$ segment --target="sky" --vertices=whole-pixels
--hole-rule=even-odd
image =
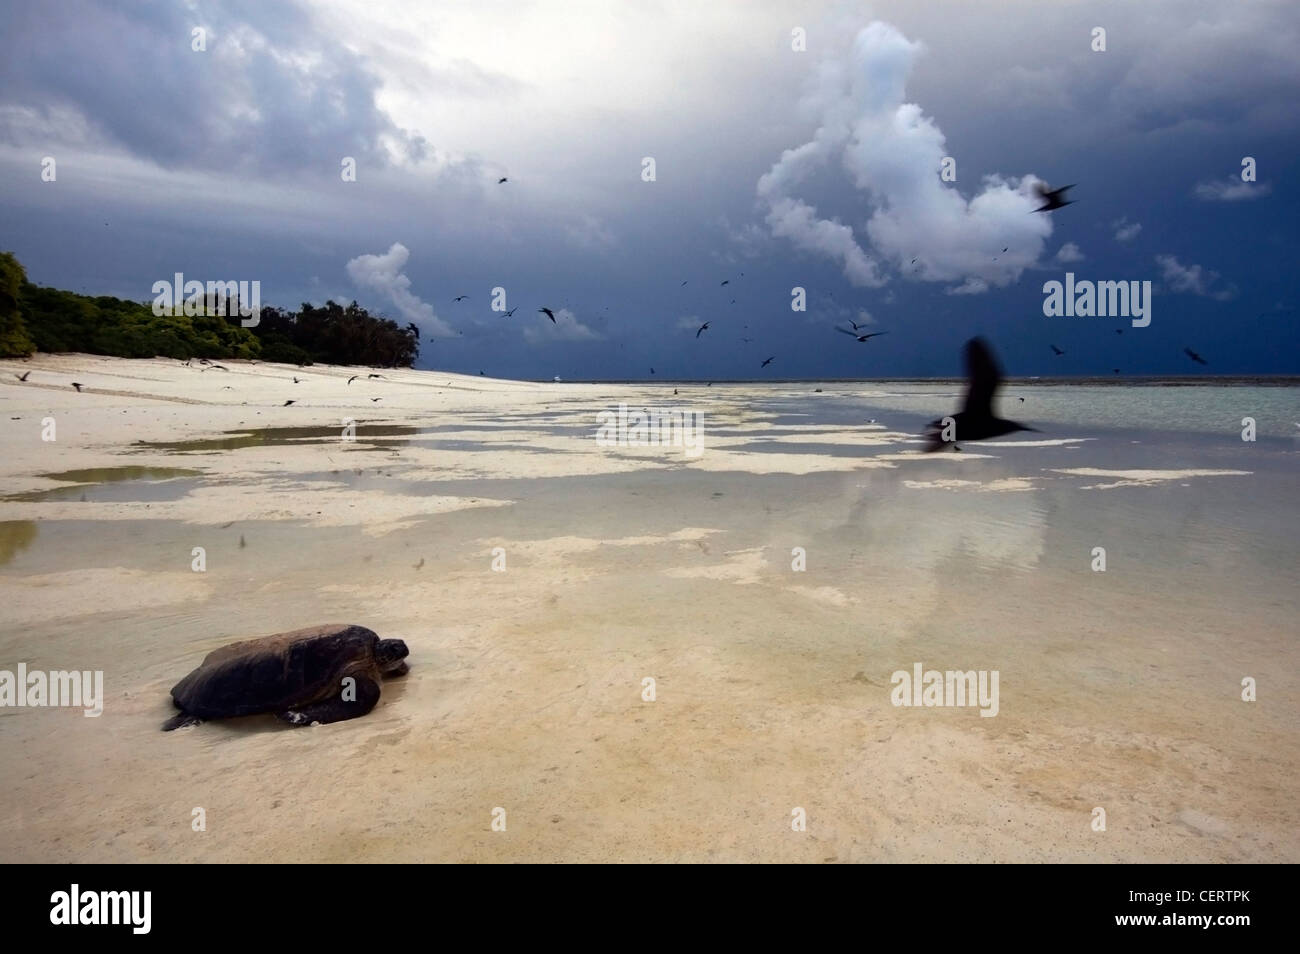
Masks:
[[[1300,374],[1300,202],[1292,185],[1300,173],[1300,5],[1291,0],[832,2],[581,0],[398,3],[379,0],[0,1],[0,249],[14,252],[36,284],[147,301],[159,279],[260,280],[263,305],[353,301],[422,331],[419,367],[541,380],[827,378],[957,375],[966,338],[985,335],[1010,375]],[[1044,315],[1045,285],[1069,274],[1077,282],[1150,282],[1150,319]],[[1073,185],[1066,208],[1036,213],[1043,185]],[[864,342],[836,331],[853,325],[884,334]]]

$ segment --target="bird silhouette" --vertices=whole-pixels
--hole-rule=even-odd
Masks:
[[[1068,190],[1074,187],[1074,185],[1067,185],[1054,190],[1047,189],[1046,184],[1039,181],[1035,187],[1037,194],[1044,200],[1044,204],[1033,211],[1038,212],[1050,212],[1072,203],[1077,200],[1066,200],[1061,197]]]
[[[539,313],[543,313],[547,315],[553,323],[556,323],[556,319],[554,314],[551,309],[547,307],[542,307],[544,308],[539,309]]]
[[[704,322],[697,331],[695,337],[698,339],[702,332],[710,327],[710,322]]]
[[[683,281],[679,287],[683,287],[688,284],[689,279],[685,281]]]
[[[507,177],[502,177],[498,179],[498,184],[503,184],[509,181]]]
[[[1003,376],[989,347],[983,339],[977,337],[969,340],[965,346],[965,361],[967,376],[967,387],[962,410],[951,416],[955,425],[952,440],[946,440],[943,436],[944,425],[942,419],[931,422],[925,436],[930,440],[926,450],[931,453],[959,441],[981,440],[1018,431],[1036,431],[1020,423],[994,416],[992,407],[993,399]]]
[[[1209,363],[1201,356],[1190,348],[1185,347],[1184,352],[1190,359],[1199,364],[1206,365]]]
[[[464,295],[460,295],[453,299],[454,302],[458,302],[467,298],[468,296]]]
[[[373,373],[369,373],[367,377],[370,378],[384,378],[383,374]]]
[[[347,384],[349,385],[351,384],[353,380],[357,379],[361,375],[354,375],[348,379]]]
[[[775,356],[772,356],[763,361],[760,367],[765,367],[773,361]]]
[[[1065,354],[1065,352],[1057,347],[1055,344],[1050,345],[1051,349],[1056,356],[1061,356]]]
[[[84,385],[80,383],[76,382],[72,382],[72,386],[80,393]]]
[[[380,397],[371,397],[372,403],[375,402],[382,400],[382,398]]]
[[[649,370],[652,375],[656,373],[654,368],[652,366]]]
[[[413,565],[413,568],[418,569],[422,568],[425,564],[425,560],[422,556],[418,564]]]
[[[720,287],[725,286],[729,284],[729,280],[725,280],[721,282]]]
[[[20,382],[26,382],[31,372],[31,370],[20,375],[15,375]]]
[[[835,330],[853,337],[859,342],[865,342],[871,338],[882,335],[887,334],[887,332],[881,332],[865,334],[860,335],[846,329],[836,327]]]
[[[504,316],[508,318],[513,316],[514,312],[516,311],[518,306],[515,308],[510,309],[504,313]]]
[[[294,404],[295,402],[294,400],[290,399],[291,400],[286,400],[283,406],[288,406]]]
[[[296,376],[292,379],[294,384],[296,384],[300,383],[300,381]]]

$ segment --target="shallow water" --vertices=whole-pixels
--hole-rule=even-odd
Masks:
[[[513,435],[480,442],[445,433],[489,429],[485,419],[405,425],[383,462],[335,468],[310,428],[227,447],[155,442],[158,460],[205,450],[204,475],[154,482],[142,476],[95,487],[262,488],[268,500],[313,501],[350,521],[331,526],[304,520],[93,519],[112,500],[88,498],[85,517],[0,522],[0,664],[104,669],[108,701],[99,720],[60,710],[8,710],[0,720],[0,764],[24,767],[0,780],[0,857],[54,860],[976,860],[1300,860],[1300,810],[1290,792],[1300,767],[1299,512],[1294,500],[1300,445],[1272,426],[1297,410],[1294,389],[1240,389],[1260,420],[1261,439],[1246,443],[1226,421],[1242,398],[1177,389],[1187,407],[1080,386],[1025,390],[1024,418],[1045,431],[919,456],[919,425],[955,405],[956,388],[866,394],[860,384],[805,397],[785,386],[742,390],[716,386],[687,406],[705,413],[705,465],[713,436],[732,470],[706,470],[672,447],[648,456],[652,469],[553,477],[505,468],[508,460],[550,463],[571,456]],[[161,736],[168,688],[211,649],[233,639],[325,621],[357,621],[410,644],[412,670],[364,720],[317,730],[290,730],[256,717]],[[892,706],[890,675],[921,661],[927,668],[1000,671],[1000,714]],[[593,436],[603,398],[513,419],[503,430]],[[510,504],[376,523],[367,516],[392,501],[443,495]],[[230,830],[219,839],[193,839],[188,808],[201,803]],[[503,803],[511,809],[511,843],[486,837],[486,808]],[[787,839],[790,805],[809,806],[817,841]],[[755,468],[785,458],[835,464],[824,473],[764,473]],[[873,418],[894,438],[866,445],[844,430]],[[1090,810],[1106,805],[1114,838],[1090,837]],[[308,443],[293,468],[259,449]],[[509,456],[483,474],[459,469],[496,451]],[[1260,681],[1260,703],[1240,700],[1242,677]],[[571,454],[620,455],[578,438]],[[639,697],[646,675],[659,681],[656,703]],[[1188,827],[1185,817],[1212,818],[1218,834]],[[646,389],[627,403],[669,403]]]

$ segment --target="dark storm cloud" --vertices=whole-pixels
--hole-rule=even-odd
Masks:
[[[4,141],[17,146],[38,140],[44,148],[71,142],[112,148],[166,167],[285,173],[316,167],[335,173],[343,156],[373,165],[387,163],[390,152],[415,161],[427,155],[425,139],[396,125],[374,102],[381,83],[360,58],[335,39],[320,34],[307,11],[293,3],[205,3],[192,13],[179,3],[160,1],[109,6],[90,2],[8,3],[0,109],[5,109]],[[206,51],[192,50],[192,29],[206,29]]]

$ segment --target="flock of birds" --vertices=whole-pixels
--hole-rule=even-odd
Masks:
[[[1020,431],[1036,430],[1014,421],[996,417],[992,411],[993,398],[1002,381],[1002,374],[988,344],[982,338],[971,338],[964,347],[967,387],[961,410],[950,417],[950,428],[944,428],[944,419],[932,421],[926,431],[928,452],[949,446],[960,451],[956,443],[957,436],[964,441],[985,439]],[[1064,197],[1073,184],[1051,189],[1041,182],[1035,188],[1043,203],[1031,212],[1052,212],[1075,202]],[[887,331],[864,331],[866,326],[849,319],[849,328],[836,326],[834,330],[862,343],[886,335]],[[199,357],[200,371],[215,370],[229,371],[224,366]],[[1209,363],[1191,347],[1185,347],[1184,352],[1192,362],[1205,366]],[[544,305],[536,311],[558,325],[555,310]],[[713,326],[713,318],[697,327],[694,337],[698,339]],[[1067,353],[1055,344],[1050,344],[1053,356],[1062,357]],[[761,360],[760,369],[766,368],[776,360],[776,354]],[[384,374],[370,372],[364,376],[368,379],[384,379]],[[26,383],[32,371],[16,375],[20,382]],[[517,310],[518,306],[503,312],[505,318],[511,318]],[[457,295],[452,302],[459,303],[468,299],[469,295]],[[71,381],[71,386],[80,393],[85,385]],[[363,375],[355,374],[347,379],[348,386]],[[719,287],[731,285],[730,278],[722,280]],[[498,178],[498,186],[509,181],[505,176]],[[742,336],[740,341],[752,344],[752,338]],[[294,399],[284,401],[284,407],[296,404]],[[191,368],[195,358],[182,363]],[[293,384],[302,383],[298,377],[293,376]],[[682,281],[679,287],[687,287],[688,279]],[[381,401],[382,397],[371,397],[372,402]],[[912,258],[911,265],[915,266],[919,258]],[[1122,334],[1124,329],[1116,329],[1116,335]]]
[[[1069,189],[1076,188],[1076,183],[1052,189],[1046,183],[1038,182],[1035,188],[1042,203],[1030,213],[1049,213],[1063,208],[1078,201],[1066,198]],[[888,331],[866,331],[866,325],[848,319],[849,328],[836,326],[833,330],[851,337],[858,343],[865,343],[876,337],[887,335]],[[693,336],[698,340],[707,331],[711,330],[716,319],[710,319],[699,325]],[[537,313],[546,317],[554,324],[558,324],[555,310],[545,306],[538,309]],[[1202,365],[1208,365],[1207,361],[1190,348],[1185,348],[1184,353],[1193,361]],[[775,354],[762,360],[759,366],[760,370],[769,366],[777,359]],[[1051,349],[1053,354],[1059,358],[1067,353],[1053,343]],[[469,295],[458,295],[452,299],[453,303],[459,303],[468,299]],[[504,317],[508,318],[514,315],[517,307],[504,312]],[[745,344],[753,343],[753,338],[741,336],[740,341]],[[731,278],[720,281],[719,287],[725,287],[731,284]],[[681,282],[679,287],[684,288],[690,283],[690,278]],[[497,184],[503,184],[509,181],[507,177],[500,177]],[[649,367],[650,375],[657,375],[655,367]],[[911,265],[915,266],[920,257],[911,259]],[[1122,335],[1123,329],[1116,329],[1116,335]],[[1001,253],[1009,252],[1009,247],[1003,247]],[[1115,368],[1112,373],[1119,374],[1121,369]],[[733,297],[731,304],[737,303]],[[749,329],[747,324],[742,330]],[[999,260],[995,255],[993,261]]]

